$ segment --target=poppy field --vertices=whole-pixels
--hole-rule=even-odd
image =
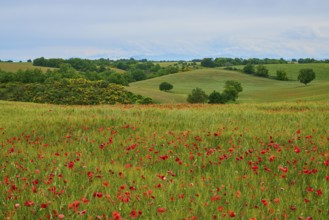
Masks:
[[[307,102],[259,104],[197,105],[180,104],[173,105],[61,106],[0,101],[0,219],[251,219],[329,219],[329,104],[325,102]]]

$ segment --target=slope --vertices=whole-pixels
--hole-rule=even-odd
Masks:
[[[160,103],[185,103],[187,96],[193,88],[199,87],[206,91],[209,95],[213,90],[222,91],[225,81],[230,80],[234,80],[240,82],[242,85],[244,90],[239,97],[239,102],[269,102],[286,101],[309,100],[328,100],[329,88],[329,79],[327,81],[323,70],[320,76],[309,85],[305,86],[295,80],[293,81],[281,81],[265,78],[257,77],[238,72],[225,70],[218,68],[211,69],[207,68],[187,72],[179,73],[137,82],[131,83],[127,89],[132,92],[153,98],[156,101]],[[159,91],[159,83],[166,81],[174,85],[172,92],[165,92]],[[291,73],[292,77],[295,73]]]

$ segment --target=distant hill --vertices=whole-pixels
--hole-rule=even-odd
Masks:
[[[214,90],[222,92],[225,81],[230,80],[234,80],[241,83],[244,90],[238,99],[238,102],[254,102],[258,103],[263,102],[291,101],[304,100],[329,100],[329,64],[274,64],[272,65],[264,65],[269,68],[270,76],[276,76],[276,70],[285,70],[290,81],[279,81],[274,79],[257,77],[236,71],[230,71],[219,68],[207,68],[173,74],[137,82],[131,83],[127,89],[135,93],[150,97],[154,100],[160,103],[185,103],[187,96],[193,88],[199,87],[205,90],[208,95]],[[312,68],[316,74],[316,79],[306,86],[297,81],[297,78],[300,68]],[[159,90],[159,84],[165,81],[174,85],[174,87],[170,92],[163,92]],[[237,68],[243,68],[243,66],[237,66]]]
[[[45,67],[41,67],[33,66],[32,63],[26,62],[20,62],[22,63],[14,62],[0,62],[0,69],[4,70],[5,71],[11,72],[15,72],[19,70],[19,69],[23,70],[30,69],[36,69],[36,68],[40,69],[45,72],[49,69],[55,69],[53,68]]]

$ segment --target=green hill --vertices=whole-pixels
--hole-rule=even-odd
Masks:
[[[230,80],[234,80],[241,83],[244,90],[237,101],[242,102],[269,102],[286,101],[309,100],[329,100],[329,64],[286,64],[284,65],[266,65],[270,71],[270,76],[275,76],[277,68],[287,71],[288,77],[294,80],[286,81],[280,81],[267,78],[263,78],[245,74],[240,72],[224,70],[220,68],[209,69],[209,68],[174,74],[142,81],[131,83],[127,89],[135,93],[150,97],[156,101],[162,103],[185,103],[187,96],[194,88],[199,87],[205,90],[208,95],[214,90],[222,92],[225,81]],[[298,72],[302,68],[313,68],[316,74],[316,79],[306,86],[297,81]],[[173,91],[168,92],[163,92],[159,90],[159,83],[166,81],[174,85]]]
[[[20,63],[14,62],[0,62],[0,69],[6,71],[11,72],[15,72],[21,69],[22,70],[32,69],[36,69],[36,68],[40,69],[45,72],[49,69],[53,69],[54,68],[44,67],[37,67],[32,65],[32,63],[24,62]]]

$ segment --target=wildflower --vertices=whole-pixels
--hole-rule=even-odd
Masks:
[[[157,209],[158,214],[159,212],[160,214],[165,212],[166,210],[166,208],[160,207]]]

